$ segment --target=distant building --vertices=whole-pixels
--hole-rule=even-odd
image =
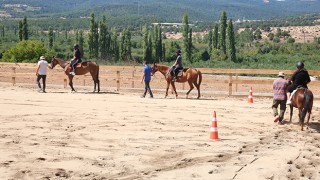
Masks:
[[[179,28],[183,26],[183,23],[151,23],[155,26],[156,25],[160,25],[160,27],[175,27]],[[190,27],[194,26],[194,24],[189,24]]]

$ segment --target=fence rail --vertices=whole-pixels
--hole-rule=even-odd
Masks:
[[[201,86],[201,90],[207,92],[221,91],[226,92],[229,96],[238,95],[242,90],[248,91],[248,85],[256,87],[255,93],[268,93],[272,95],[272,84],[275,78],[260,78],[255,75],[274,75],[278,74],[279,70],[253,69],[226,69],[204,68],[196,68],[203,73],[203,82]],[[100,66],[100,76],[101,86],[110,87],[114,88],[118,91],[122,88],[142,89],[143,85],[140,83],[142,75],[143,66]],[[3,82],[10,83],[14,86],[18,83],[35,83],[35,73],[36,65],[27,63],[0,63],[0,81]],[[58,67],[48,72],[48,84],[53,83],[57,84],[61,83],[65,89],[67,86],[67,77],[61,68]],[[88,86],[92,81],[90,74],[83,76],[75,76],[74,80],[75,85]],[[163,78],[161,74],[160,74],[153,78],[152,86],[158,89],[165,89],[166,84]],[[315,80],[310,83],[310,87],[316,96],[320,96],[320,81]],[[316,70],[308,70],[309,74],[316,77],[320,76],[320,71]],[[183,82],[182,84],[177,84],[177,89],[185,90],[189,86]],[[286,74],[292,74],[294,70],[282,70]]]

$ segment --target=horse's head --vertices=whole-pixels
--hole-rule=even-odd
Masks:
[[[51,61],[51,69],[53,69],[58,63],[58,61],[55,57],[54,55]]]
[[[152,76],[159,70],[157,64],[155,62],[153,65],[151,74]]]

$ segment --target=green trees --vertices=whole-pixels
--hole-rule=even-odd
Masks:
[[[110,52],[110,40],[111,38],[109,33],[107,29],[106,21],[106,17],[104,15],[101,22],[100,20],[100,30],[99,34],[100,54],[100,58],[106,60]]]
[[[143,45],[142,43],[143,51],[143,60],[149,61],[148,62],[149,64],[152,59],[152,42],[149,42],[149,37],[151,37],[149,33],[149,31],[147,25],[144,25],[142,32],[143,34]]]
[[[228,52],[228,56],[231,61],[236,62],[237,62],[236,54],[235,39],[233,24],[231,19],[230,18],[227,29],[228,44],[227,42]]]
[[[48,36],[49,38],[49,48],[51,49],[53,46],[54,36],[53,29],[50,25],[49,30]]]
[[[29,34],[28,27],[27,18],[28,17],[24,16],[23,20],[18,22],[19,35],[19,39],[20,41],[24,40],[28,40],[29,38]]]
[[[219,47],[223,52],[224,53],[226,54],[226,36],[227,20],[227,16],[225,11],[224,10],[221,14],[220,19],[220,25],[219,42]]]
[[[131,33],[128,28],[127,28],[123,30],[121,35],[121,39],[120,48],[121,59],[127,62],[131,60],[132,59],[131,48]]]
[[[94,13],[91,13],[90,24],[90,28],[88,41],[89,49],[89,58],[98,58],[99,52],[99,48],[98,41],[99,37],[98,30],[98,25],[95,20],[95,16]]]
[[[188,15],[185,14],[183,17],[182,23],[183,23],[182,31],[183,39],[183,52],[186,56],[185,55],[186,61],[190,62],[192,61],[191,56],[192,58],[192,31],[190,27],[189,29]]]
[[[48,49],[44,47],[44,45],[41,41],[33,40],[22,40],[15,46],[6,51],[3,55],[3,60],[9,62],[36,62],[41,55],[46,55],[49,51]]]
[[[28,17],[24,16],[22,24],[23,25],[22,28],[23,38],[24,40],[28,40],[29,38],[29,34],[28,27],[27,18]]]

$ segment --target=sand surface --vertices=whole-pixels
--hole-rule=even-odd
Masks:
[[[48,93],[39,93],[30,88],[8,87],[2,86],[0,90],[0,179],[150,179],[154,180],[175,179],[215,180],[227,179],[320,179],[320,129],[319,102],[314,102],[314,108],[309,127],[301,133],[298,123],[297,110],[294,111],[293,123],[288,122],[289,115],[286,111],[284,126],[274,123],[271,107],[272,100],[268,98],[254,98],[254,104],[248,104],[246,98],[235,98],[207,96],[199,100],[178,98],[174,100],[172,94],[165,100],[162,93],[157,93],[154,98],[140,98],[140,94],[124,92],[103,92],[99,94],[90,93],[86,90],[71,94],[69,89],[47,89]],[[217,114],[219,141],[214,141],[209,138],[212,115],[215,110]]]

